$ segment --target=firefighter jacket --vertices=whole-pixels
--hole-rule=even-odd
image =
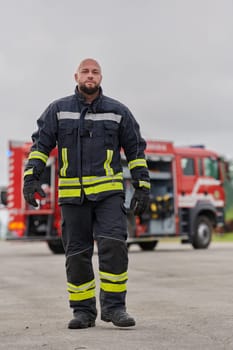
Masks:
[[[80,204],[84,196],[90,200],[98,201],[117,192],[123,192],[123,178],[121,160],[121,151],[124,151],[135,187],[150,188],[150,180],[144,153],[146,144],[140,133],[139,126],[129,109],[121,103],[113,99],[103,95],[101,87],[99,96],[91,104],[87,104],[85,100],[76,87],[75,94],[52,102],[37,121],[38,129],[32,135],[33,143],[25,169],[24,176],[32,176],[39,179],[43,171],[52,148],[58,147],[58,169],[59,173],[58,190],[59,204],[69,203],[74,204]]]

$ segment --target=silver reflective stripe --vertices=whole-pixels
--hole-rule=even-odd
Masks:
[[[57,113],[57,118],[58,120],[65,119],[80,119],[80,113],[78,112],[74,112],[62,111]]]
[[[98,113],[96,114],[88,113],[85,117],[86,120],[101,121],[107,121],[105,120],[114,121],[120,123],[122,117],[123,116],[112,113]],[[57,113],[57,118],[58,120],[65,119],[76,119],[76,120],[80,119],[80,113],[78,112],[74,112],[62,111]]]
[[[78,286],[79,285],[70,284],[72,283],[67,282],[67,290],[72,292],[76,292],[76,293],[88,290],[88,289],[95,288],[95,279],[91,280],[91,281]]]
[[[111,176],[102,176],[98,177],[94,176],[87,177],[89,176],[84,176],[82,179],[82,183],[87,186],[90,185],[96,185],[102,182],[109,182],[122,181],[123,179],[123,174],[124,173],[120,172],[116,174]],[[59,178],[59,186],[80,186],[80,183],[79,178]]]
[[[91,114],[87,114],[85,118],[87,120],[100,121],[104,121],[108,120],[110,121],[114,121],[118,123],[120,123],[122,117],[123,116],[112,113],[101,113],[93,114],[89,113]]]
[[[99,272],[100,279],[108,280],[113,282],[117,282],[126,281],[128,278],[128,274],[129,273],[125,272],[121,274],[111,274],[106,272],[100,271]]]

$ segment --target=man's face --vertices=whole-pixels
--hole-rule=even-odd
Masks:
[[[78,68],[77,72],[75,74],[75,79],[78,85],[80,91],[89,95],[95,94],[98,90],[102,80],[101,69],[99,65],[95,60],[88,59],[83,61],[82,61]]]

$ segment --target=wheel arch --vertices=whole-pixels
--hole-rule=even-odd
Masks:
[[[191,217],[190,234],[190,238],[192,239],[195,233],[196,222],[197,222],[198,217],[202,216],[206,216],[211,222],[214,228],[216,227],[217,223],[216,208],[210,203],[208,203],[198,202],[196,206],[191,212]]]

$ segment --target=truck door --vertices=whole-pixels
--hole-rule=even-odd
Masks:
[[[179,182],[178,190],[178,194],[184,197],[189,198],[191,194],[197,179],[197,173],[196,169],[195,158],[194,158],[190,156],[178,156],[177,159],[178,183]]]
[[[221,168],[220,162],[217,158],[213,157],[204,157],[203,160],[203,171],[205,179],[202,191],[207,197],[214,202],[216,207],[218,206],[218,201],[223,201],[225,196],[224,191],[223,180],[221,174]],[[221,205],[222,207],[222,202]]]

